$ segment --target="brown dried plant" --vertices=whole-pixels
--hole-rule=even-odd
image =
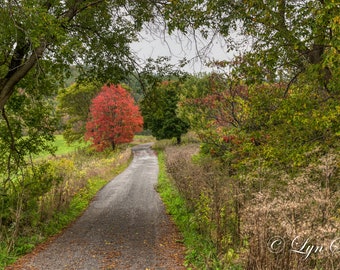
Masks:
[[[339,210],[340,190],[333,185],[339,180],[339,154],[329,153],[319,159],[317,163],[311,164],[298,175],[294,177],[282,174],[279,181],[287,184],[276,191],[269,187],[255,193],[253,199],[247,201],[242,213],[242,235],[248,242],[248,250],[242,256],[247,269],[340,269],[339,245],[340,241],[340,214]],[[252,183],[259,179],[251,179]]]

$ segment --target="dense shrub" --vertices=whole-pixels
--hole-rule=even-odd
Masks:
[[[340,194],[339,189],[333,185],[339,178],[339,153],[334,151],[329,152],[293,176],[287,174],[283,171],[273,171],[260,166],[251,173],[234,177],[228,176],[228,169],[213,159],[198,155],[198,145],[188,145],[183,147],[166,147],[166,161],[167,169],[172,178],[173,183],[185,199],[187,206],[194,214],[194,220],[199,233],[208,237],[214,245],[215,256],[207,257],[206,268],[211,269],[218,266],[227,269],[235,264],[242,265],[244,269],[337,269],[340,265],[337,242],[339,238],[340,216],[339,208]],[[212,258],[219,258],[217,262]]]

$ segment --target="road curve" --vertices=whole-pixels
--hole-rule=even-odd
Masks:
[[[186,269],[182,266],[184,250],[183,246],[176,241],[179,237],[178,233],[166,214],[158,194],[155,190],[158,174],[158,163],[156,154],[151,150],[151,144],[144,144],[132,148],[134,157],[129,167],[105,186],[97,195],[86,211],[76,222],[50,243],[28,255],[13,266],[8,267],[8,269],[39,269],[44,270],[99,269]]]

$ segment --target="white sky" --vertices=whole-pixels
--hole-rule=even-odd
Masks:
[[[209,42],[205,40],[198,34],[194,35],[190,35],[190,38],[180,33],[177,33],[170,36],[163,32],[145,29],[141,34],[139,42],[136,42],[131,45],[132,50],[137,54],[137,56],[144,60],[148,58],[152,58],[156,59],[157,57],[164,56],[171,57],[171,64],[178,64],[181,59],[185,58],[191,62],[184,67],[185,71],[192,73],[209,72],[214,69],[206,67],[205,63],[214,60],[225,60],[229,61],[233,58],[233,53],[227,51],[228,47],[224,41],[216,39],[212,44],[211,42],[208,50],[206,48]],[[158,34],[154,33],[158,32]]]

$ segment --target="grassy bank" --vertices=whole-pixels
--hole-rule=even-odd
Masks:
[[[96,153],[89,149],[78,145],[67,145],[61,136],[57,136],[55,143],[58,148],[57,156],[48,155],[37,158],[34,175],[28,176],[20,189],[16,188],[7,193],[6,200],[1,201],[2,222],[0,240],[0,269],[14,262],[21,256],[33,250],[36,245],[45,241],[49,237],[56,234],[77,218],[87,207],[89,203],[98,191],[107,183],[126,168],[130,160],[131,150],[127,147],[120,148],[113,152]]]
[[[185,264],[188,269],[208,269],[207,261],[214,261],[214,269],[220,269],[217,261],[214,257],[216,256],[216,252],[212,242],[198,231],[198,225],[195,221],[194,213],[187,207],[187,204],[174,185],[166,172],[165,157],[164,151],[158,151],[159,169],[159,174],[157,189],[166,207],[167,212],[171,215],[175,223],[181,232],[187,251]]]

